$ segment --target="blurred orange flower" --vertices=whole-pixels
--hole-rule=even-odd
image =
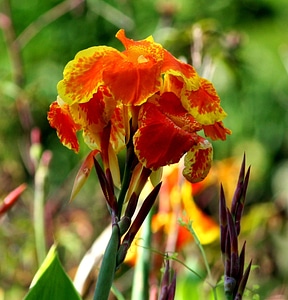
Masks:
[[[220,232],[219,224],[210,216],[204,213],[195,203],[193,197],[195,193],[193,184],[184,179],[181,175],[181,167],[179,163],[173,165],[164,167],[163,174],[163,183],[159,195],[159,205],[156,212],[153,216],[152,220],[151,229],[153,235],[152,248],[155,244],[158,251],[171,253],[179,251],[189,243],[193,241],[193,237],[186,227],[182,226],[179,221],[181,219],[185,224],[192,220],[192,226],[199,240],[202,245],[210,244],[219,238]],[[135,264],[137,259],[138,247],[141,247],[141,233],[139,233],[133,243],[126,256],[125,262],[129,264]],[[195,189],[197,192],[197,184]]]
[[[192,220],[192,226],[197,235],[198,238],[203,245],[208,244],[216,240],[219,236],[219,225],[209,216],[202,211],[196,204],[193,199],[193,184],[192,184],[179,176],[179,165],[174,165],[169,167],[165,167],[163,177],[163,185],[159,197],[159,209],[152,222],[152,231],[155,232],[162,228],[168,237],[172,235],[172,239],[174,242],[171,246],[177,251],[187,243],[193,239],[191,233],[184,227],[179,224],[179,218],[186,223]],[[171,252],[174,249],[170,249]]]

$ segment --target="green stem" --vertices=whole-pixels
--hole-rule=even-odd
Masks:
[[[116,259],[119,246],[120,238],[120,234],[119,229],[117,224],[112,226],[112,231],[110,239],[104,254],[103,259],[97,280],[95,291],[94,295],[93,300],[107,300],[111,289],[115,274],[116,266]]]
[[[131,300],[144,300],[149,299],[149,275],[151,260],[150,261],[151,233],[151,227],[152,211],[150,211],[147,217],[144,222],[142,232],[142,239],[143,243],[137,250],[137,261],[136,266],[134,272],[132,295]]]
[[[211,271],[209,265],[205,251],[199,239],[198,238],[196,233],[192,227],[191,225],[191,227],[193,236],[195,241],[199,248],[203,258],[204,262],[208,275],[209,278],[212,279]],[[208,284],[212,287],[213,297],[214,295],[214,300],[217,300],[217,296],[216,287],[210,283]]]
[[[36,250],[38,262],[39,267],[45,259],[46,255],[45,226],[44,202],[45,198],[45,182],[48,172],[48,168],[49,162],[51,158],[49,151],[45,151],[42,156],[38,167],[35,174],[35,180],[34,203],[34,226],[35,238]]]
[[[125,299],[121,292],[113,285],[112,284],[111,290],[114,295],[115,296],[117,300],[125,300]]]
[[[217,294],[216,287],[213,287],[212,290],[214,298],[214,300],[217,300]]]
[[[233,300],[233,294],[231,293],[225,293],[225,296],[226,300]]]
[[[187,224],[186,225],[183,221],[179,220],[181,225],[187,228],[193,236],[195,242],[198,247],[199,248],[204,261],[205,267],[208,274],[209,279],[212,279],[212,275],[211,272],[207,258],[205,251],[194,229],[193,230],[192,222],[190,222]],[[212,285],[212,284],[208,282],[209,285],[211,286],[213,294],[215,300],[217,300],[217,294],[215,285]]]

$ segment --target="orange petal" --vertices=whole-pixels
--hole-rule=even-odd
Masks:
[[[69,104],[78,103],[84,103],[90,100],[97,91],[100,85],[104,85],[104,75],[114,71],[114,69],[119,69],[119,63],[123,59],[123,55],[117,50],[113,48],[104,46],[99,46],[97,47],[92,47],[81,51],[77,53],[74,59],[67,64],[63,72],[64,78],[58,84],[58,93],[63,100],[64,101]]]
[[[183,106],[180,99],[173,93],[169,92],[165,92],[159,97],[155,103],[159,106],[159,110],[166,115],[170,119],[174,122],[176,126],[180,127],[181,129],[193,134],[198,131],[202,130],[202,125],[197,122],[193,116],[191,116]]]
[[[176,77],[168,74],[165,74],[163,77],[163,83],[161,91],[161,93],[170,92],[172,92],[180,98],[182,91],[184,87],[184,83],[181,79],[180,77]]]
[[[118,153],[125,145],[125,132],[123,116],[123,106],[116,107],[116,102],[104,87],[100,87],[99,89],[87,103],[75,104],[70,107],[71,117],[80,125],[83,130],[83,134],[85,142],[91,149],[101,149],[101,136],[105,127],[111,122],[111,130],[110,141],[114,150]]]
[[[206,125],[210,125],[216,122],[220,121],[226,117],[226,114],[220,105],[220,99],[216,92],[216,91],[211,82],[201,77],[200,81],[200,85],[199,89],[191,92],[187,91],[186,94],[187,98],[182,96],[182,100],[183,105],[190,114],[201,124]]]
[[[155,170],[162,166],[178,162],[185,152],[191,148],[195,142],[195,137],[177,126],[152,103],[145,103],[140,111],[139,124],[139,128],[135,134],[133,139],[135,147],[135,152],[140,162],[144,164],[144,166],[150,169]]]
[[[184,166],[183,175],[188,181],[193,183],[198,182],[204,179],[208,174],[211,167],[212,158],[213,154],[213,150],[212,146],[208,141],[204,139],[199,137],[199,144],[195,145],[189,150],[184,158]]]
[[[197,90],[199,87],[199,82],[200,78],[196,71],[192,66],[181,61],[177,59],[170,53],[166,50],[165,49],[164,56],[164,60],[162,69],[162,73],[171,75],[180,79],[184,82],[185,86],[184,85],[185,90],[192,91]]]
[[[71,106],[70,111],[73,118],[77,123],[81,125],[85,142],[91,149],[100,149],[101,147],[100,143],[101,135],[105,126],[107,126],[113,112],[113,108],[110,108],[111,104],[107,104],[112,102],[110,98],[104,97],[101,89],[99,89],[88,102],[79,104],[75,104]],[[114,109],[116,105],[114,100]],[[107,105],[110,106],[107,110]]]
[[[111,125],[110,142],[115,152],[118,153],[125,147],[126,133],[127,135],[126,130],[124,122],[126,121],[124,118],[123,106],[120,106],[116,107],[111,117]]]
[[[222,140],[226,140],[226,136],[227,134],[231,134],[231,130],[228,129],[224,127],[223,122],[217,122],[211,125],[205,125],[203,126],[204,132],[206,136],[211,138],[212,140],[216,140],[220,139]]]
[[[109,169],[110,169],[113,182],[113,183],[120,191],[121,187],[121,180],[119,164],[117,153],[113,148],[112,148],[111,141],[108,146],[109,167]]]
[[[109,72],[105,72],[103,79],[112,92],[114,96],[125,104],[130,105],[139,105],[143,103],[160,89],[161,83],[161,68],[164,54],[164,50],[161,45],[154,42],[152,38],[148,38],[144,40],[136,41],[126,38],[124,30],[120,30],[115,36],[122,42],[126,49],[122,54],[125,58],[118,62],[114,69]]]
[[[77,138],[76,131],[80,130],[80,126],[74,122],[73,117],[72,119],[69,109],[69,105],[65,104],[61,106],[55,101],[50,105],[50,109],[48,113],[48,120],[51,127],[57,129],[57,134],[62,144],[78,153],[79,149],[79,144]]]
[[[124,29],[120,29],[116,34],[116,38],[121,41],[121,42],[124,46],[127,49],[132,48],[136,45],[147,45],[145,46],[152,44],[150,43],[154,43],[154,40],[152,36],[150,36],[147,38],[143,40],[137,41],[135,41],[132,39],[127,38],[125,34],[125,30]]]

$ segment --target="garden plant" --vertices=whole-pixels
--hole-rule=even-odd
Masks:
[[[288,201],[287,182],[288,74],[287,19],[288,7],[286,0],[232,1],[216,0],[210,3],[200,0],[71,0],[39,1],[1,0],[0,5],[0,179],[0,300],[68,299],[107,300],[205,299],[222,300],[284,300],[288,298],[287,230]]]

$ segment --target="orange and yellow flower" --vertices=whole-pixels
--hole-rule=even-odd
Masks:
[[[81,51],[66,66],[63,73],[64,77],[58,84],[58,99],[51,104],[48,119],[52,127],[56,129],[61,142],[69,148],[79,152],[77,132],[82,130],[85,143],[93,150],[106,151],[103,147],[103,135],[108,134],[105,128],[109,127],[109,142],[110,146],[116,154],[133,138],[134,150],[139,161],[149,169],[156,170],[163,166],[179,162],[181,157],[186,154],[183,174],[189,181],[194,182],[202,180],[208,173],[212,158],[212,147],[209,141],[197,134],[203,129],[205,135],[213,140],[220,139],[225,140],[230,131],[224,127],[222,121],[226,115],[220,104],[220,100],[212,84],[199,76],[191,65],[182,62],[174,57],[151,37],[138,41],[126,38],[124,30],[120,30],[116,36],[124,45],[125,50],[121,52],[113,48],[105,46],[94,47]]]

